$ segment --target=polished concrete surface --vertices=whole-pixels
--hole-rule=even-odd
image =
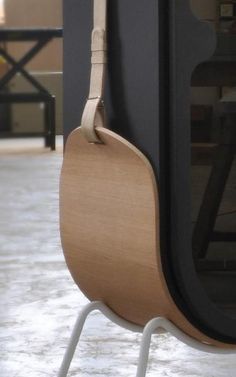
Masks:
[[[0,295],[1,302],[0,311],[0,377],[56,377],[76,315],[87,300],[74,284],[66,267],[61,250],[58,225],[58,182],[62,156],[61,147],[57,153],[44,150],[38,140],[18,141],[0,141]],[[105,319],[98,313],[94,313],[90,317],[83,334],[81,343],[71,368],[69,376],[80,377],[96,376],[111,377],[117,376],[128,377],[135,376],[140,340],[140,336],[119,328]],[[236,377],[236,356],[228,356],[210,355],[191,349],[167,334],[153,337],[147,376],[164,377]]]

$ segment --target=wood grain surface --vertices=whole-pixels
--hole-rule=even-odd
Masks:
[[[102,300],[116,313],[125,319],[135,324],[144,325],[152,318],[158,316],[165,316],[186,333],[199,341],[220,347],[233,347],[209,338],[192,326],[174,303],[169,293],[162,270],[160,255],[159,230],[159,208],[158,189],[152,168],[146,157],[136,148],[124,139],[107,129],[98,127],[96,131],[103,144],[89,144],[84,137],[79,127],[70,134],[67,142],[61,175],[60,190],[60,225],[62,245],[68,267],[76,283],[90,300]]]

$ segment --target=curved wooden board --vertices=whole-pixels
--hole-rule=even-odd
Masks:
[[[219,346],[228,346],[207,337],[190,324],[175,305],[168,291],[162,271],[160,256],[159,229],[159,208],[158,189],[152,167],[146,157],[134,146],[113,132],[104,128],[97,128],[96,131],[103,144],[89,144],[83,135],[80,128],[72,132],[67,141],[61,176],[60,189],[60,223],[62,246],[68,267],[76,283],[90,300],[102,300],[117,314],[129,321],[144,326],[152,317],[163,316],[169,319],[186,333],[203,342]]]

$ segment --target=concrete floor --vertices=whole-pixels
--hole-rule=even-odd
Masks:
[[[61,250],[58,227],[58,182],[62,156],[61,147],[57,153],[45,151],[37,140],[30,141],[0,142],[0,263],[0,365],[0,377],[55,377],[57,373],[77,313],[87,301],[73,282],[66,267]],[[130,377],[135,375],[140,340],[140,336],[119,328],[105,319],[98,313],[94,313],[90,318],[83,334],[81,343],[71,369],[70,376],[93,377],[99,376],[110,377],[119,376]],[[166,333],[153,339],[147,376],[164,377],[236,377],[236,356],[226,356],[210,355],[190,349]]]

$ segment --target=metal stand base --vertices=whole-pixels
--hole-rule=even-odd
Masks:
[[[94,310],[98,310],[104,314],[110,320],[120,326],[131,331],[136,332],[143,333],[141,343],[136,377],[145,377],[148,363],[149,352],[152,334],[165,331],[168,332],[187,345],[198,350],[209,353],[224,354],[235,354],[236,350],[222,349],[198,342],[185,334],[174,325],[167,319],[160,317],[150,320],[144,328],[133,324],[121,318],[109,309],[104,303],[95,301],[86,305],[79,315],[74,327],[69,344],[67,349],[59,372],[58,377],[66,377],[78,343],[86,320],[89,314]]]

